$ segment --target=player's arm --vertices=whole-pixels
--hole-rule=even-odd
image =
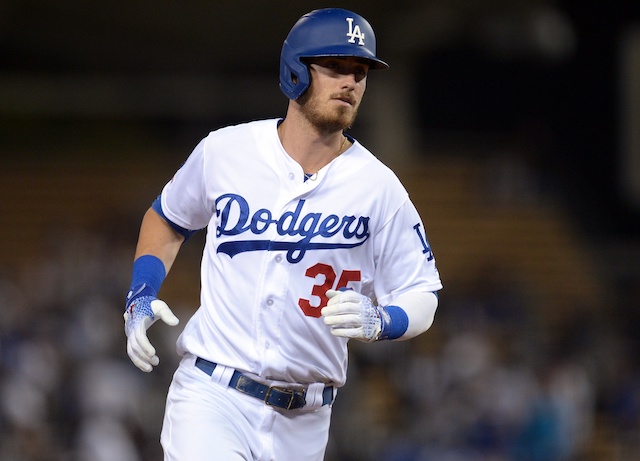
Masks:
[[[159,290],[177,255],[185,237],[178,232],[162,217],[151,207],[145,214],[141,226],[134,260],[131,286],[127,298],[124,316],[125,322],[125,332],[127,336],[127,353],[134,364],[143,371],[150,372],[159,362],[156,351],[147,338],[146,331],[159,318],[169,325],[176,325],[178,320],[165,303],[157,298]]]
[[[153,255],[160,259],[165,267],[165,273],[168,273],[173,264],[183,242],[186,238],[177,232],[171,225],[152,208],[148,209],[143,218],[141,226],[135,254],[135,259],[145,255]]]
[[[433,323],[438,305],[438,297],[436,292],[409,292],[399,296],[392,306],[380,307],[387,312],[390,325],[381,327],[383,331],[386,329],[392,332],[390,339],[406,340],[414,337],[427,331]]]
[[[377,306],[373,304],[370,298],[354,291],[340,291],[328,290],[327,295],[330,299],[326,307],[321,310],[324,319],[324,323],[330,327],[331,333],[337,336],[369,342],[381,340],[404,340],[412,338],[424,332],[432,325],[438,304],[437,294],[430,292],[412,291],[399,296],[392,305],[384,306]]]
[[[384,295],[377,298],[381,305],[374,305],[370,298],[354,291],[335,292],[330,290],[327,295],[330,299],[326,307],[321,311],[325,324],[329,326],[333,335],[367,341],[374,341],[383,339],[396,340],[410,339],[426,331],[433,323],[438,303],[436,291],[442,288],[432,251],[423,231],[424,227],[413,204],[407,199],[398,210],[393,219],[376,235],[375,250],[378,262],[374,292]]]

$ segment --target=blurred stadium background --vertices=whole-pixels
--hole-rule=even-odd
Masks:
[[[336,403],[327,461],[628,461],[640,459],[640,370],[639,366],[640,232],[640,5],[637,1],[551,0],[341,1],[369,19],[377,33],[379,55],[391,64],[390,72],[372,74],[361,115],[352,133],[398,173],[424,217],[445,286],[435,324],[428,333],[410,343],[352,345],[349,380]],[[163,362],[150,376],[139,372],[127,359],[121,317],[140,217],[166,182],[206,132],[226,124],[284,115],[286,100],[277,88],[280,43],[297,17],[324,4],[308,1],[139,1],[120,4],[104,1],[7,0],[0,2],[0,457],[7,461],[146,461],[162,459],[158,440],[166,390],[177,362],[173,345],[180,327],[150,330]],[[183,322],[197,306],[202,234],[186,245],[162,291]]]

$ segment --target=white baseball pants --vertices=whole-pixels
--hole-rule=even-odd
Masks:
[[[233,370],[226,367],[218,366],[211,377],[195,366],[195,356],[186,356],[181,362],[174,376],[168,393],[161,437],[165,461],[322,461],[328,440],[331,412],[331,405],[310,409],[284,410],[267,405],[257,398],[246,395],[227,386]]]

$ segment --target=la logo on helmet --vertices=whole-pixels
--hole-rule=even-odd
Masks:
[[[346,20],[349,25],[349,32],[346,34],[349,38],[349,43],[355,43],[356,39],[358,39],[358,44],[364,46],[364,41],[365,35],[361,31],[360,26],[356,24],[354,28],[353,21],[355,19],[347,17]]]

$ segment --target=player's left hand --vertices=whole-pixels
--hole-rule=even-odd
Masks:
[[[333,335],[368,342],[379,340],[386,312],[373,304],[370,298],[352,290],[342,291],[328,290],[326,294],[330,298],[327,306],[322,309],[321,313],[324,319],[324,323],[329,326]]]
[[[159,364],[159,359],[154,348],[148,338],[146,332],[149,327],[159,319],[172,326],[178,325],[179,321],[165,302],[156,298],[154,293],[148,293],[143,285],[140,290],[134,290],[129,294],[124,315],[125,323],[124,327],[127,338],[127,353],[134,364],[142,371],[149,372]]]

